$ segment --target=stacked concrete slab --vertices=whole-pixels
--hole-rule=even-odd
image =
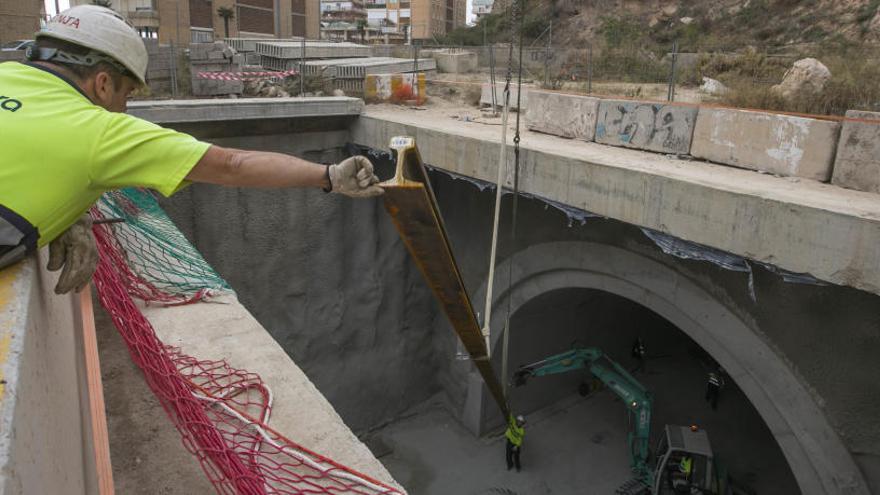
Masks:
[[[296,59],[307,58],[311,59],[328,58],[340,58],[367,57],[371,54],[368,46],[351,43],[342,43],[305,41],[305,52],[303,52],[303,43],[298,41],[264,41],[255,43],[255,52],[262,56],[284,59]]]
[[[844,187],[869,192],[880,193],[880,113],[876,112],[858,111],[851,110],[846,113],[846,118],[843,123],[832,178],[832,183]]]
[[[470,51],[436,50],[430,55],[436,60],[438,71],[444,73],[465,73],[475,71],[478,67],[478,54]]]
[[[511,83],[511,95],[510,106],[511,110],[519,110],[520,105],[524,109],[528,108],[529,97],[534,88],[529,86],[523,86],[522,97],[518,99],[519,93],[518,88],[516,83]],[[491,83],[483,83],[481,89],[481,95],[480,102],[481,106],[492,106],[492,88]],[[499,107],[503,106],[503,95],[505,83],[496,83],[495,87],[496,95],[496,105]]]
[[[691,153],[695,157],[719,163],[786,176],[793,176],[828,182],[831,177],[836,145],[841,125],[835,122],[801,117],[743,110],[716,108],[702,108],[698,116]]]
[[[225,43],[240,53],[245,53],[256,52],[256,43],[277,41],[300,42],[302,38],[294,36],[283,40],[275,40],[264,38],[224,38]]]
[[[189,45],[193,96],[212,96],[234,94],[240,94],[243,90],[243,81],[214,79],[199,77],[200,73],[240,72],[243,59],[242,55],[236,53],[234,49],[220,41],[212,43],[196,43]]]
[[[426,72],[427,71],[436,70],[436,62],[434,59],[422,58],[416,60],[399,58],[367,58],[362,60],[340,65],[336,67],[336,77],[346,79],[362,79],[369,73],[374,73],[378,74],[391,73]]]
[[[361,62],[365,60],[372,60],[369,58],[359,58],[326,59],[324,60],[312,60],[306,61],[303,65],[302,72],[308,76],[313,76],[336,77],[337,73],[336,68],[337,66]]]
[[[600,100],[599,112],[597,120],[595,141],[599,143],[664,153],[685,155],[689,153],[698,111],[698,107],[623,100]]]
[[[594,141],[600,101],[598,98],[541,91],[530,91],[526,116],[526,125],[531,130],[559,136],[587,141]]]

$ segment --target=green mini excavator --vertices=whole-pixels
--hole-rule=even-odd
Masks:
[[[658,444],[655,457],[652,462],[649,446],[652,399],[651,393],[626,370],[597,348],[577,348],[518,368],[514,374],[514,385],[523,386],[529,378],[569,372],[585,369],[623,401],[632,426],[627,435],[631,467],[634,477],[622,485],[616,492],[622,495],[633,495],[712,494],[725,495],[729,493],[726,474],[719,472],[705,431],[696,427],[665,425],[664,433]]]

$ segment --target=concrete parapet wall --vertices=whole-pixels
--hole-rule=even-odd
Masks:
[[[460,51],[452,52],[439,50],[433,52],[432,56],[436,60],[438,71],[442,73],[463,73],[472,72],[476,70],[478,66],[478,57],[475,52],[465,51]]]
[[[510,106],[511,110],[519,110],[519,106],[527,110],[528,106],[528,101],[530,93],[535,89],[532,87],[523,86],[522,96],[519,100],[518,95],[519,92],[516,84],[511,82],[511,95]],[[482,83],[480,103],[481,106],[491,106],[492,102],[491,83]],[[496,104],[499,108],[503,106],[503,96],[505,83],[502,82],[495,85],[496,97]]]
[[[714,108],[702,108],[698,117],[691,154],[696,157],[719,163],[786,176],[792,176],[828,182],[831,176],[834,156],[840,127],[838,123],[801,117],[742,110]]]
[[[421,73],[417,74],[411,73],[406,74],[368,74],[365,79],[364,86],[364,99],[368,102],[386,102],[399,100],[401,96],[401,88],[408,85],[414,97],[425,97],[426,93],[426,81],[425,74]]]
[[[529,97],[526,118],[526,125],[531,130],[564,137],[590,141],[594,141],[600,100],[597,98],[541,91],[531,91]]]
[[[838,144],[832,179],[833,184],[848,188],[869,192],[880,193],[880,113],[876,112],[856,111],[848,111],[842,126],[841,135]]]
[[[52,292],[58,276],[42,269],[47,259],[44,252],[40,257],[34,256],[16,265],[0,270],[0,494],[8,495],[31,494],[97,494],[96,476],[89,418],[86,379],[82,366],[81,331],[76,322],[80,320],[78,295],[57,296]]]
[[[268,423],[270,427],[301,445],[382,482],[399,487],[387,470],[345,424],[333,407],[299,367],[232,293],[219,299],[223,304],[200,303],[175,307],[150,306],[142,309],[163,342],[180,347],[183,352],[202,359],[225,359],[231,366],[258,374],[272,391],[272,414]]]
[[[253,98],[230,100],[163,100],[132,102],[128,104],[128,112],[137,117],[163,125],[179,123],[268,119],[287,119],[320,117],[324,118],[358,116],[363,108],[363,101],[357,98],[343,97],[318,97],[309,99],[295,98]]]
[[[620,221],[657,230],[688,240],[777,266],[796,273],[809,273],[822,280],[880,294],[880,250],[863,248],[880,244],[880,204],[874,195],[807,181],[796,183],[729,167],[672,159],[657,154],[612,148],[528,132],[521,141],[520,190]],[[376,147],[386,147],[392,135],[414,135],[426,163],[458,173],[493,182],[497,176],[497,153],[500,137],[497,129],[479,124],[439,121],[425,122],[418,117],[373,107],[353,127],[354,142]],[[505,185],[512,187],[512,174],[508,174]]]
[[[598,143],[664,153],[681,154],[689,154],[698,111],[696,107],[623,100],[601,100],[596,128],[595,139]]]

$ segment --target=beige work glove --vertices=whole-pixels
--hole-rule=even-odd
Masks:
[[[338,164],[328,166],[328,174],[331,184],[329,192],[337,193],[359,198],[377,196],[383,194],[384,190],[378,185],[379,179],[374,173],[373,165],[368,159],[362,156],[355,156],[347,159]]]
[[[89,215],[85,214],[49,245],[49,260],[46,268],[51,271],[56,271],[63,268],[55,289],[55,294],[65,294],[74,289],[78,292],[88,284],[94,274],[98,260],[98,252],[96,243],[92,233],[92,220]]]

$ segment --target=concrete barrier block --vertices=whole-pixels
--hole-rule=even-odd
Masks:
[[[598,98],[541,91],[532,91],[529,96],[526,117],[526,125],[531,130],[564,137],[588,141],[594,141],[600,101]]]
[[[492,106],[492,92],[490,83],[482,83],[480,102],[481,106]],[[512,81],[511,86],[511,95],[510,108],[513,110],[519,110],[518,103],[518,91],[516,83]],[[496,83],[496,103],[498,107],[503,107],[503,95],[505,83]],[[528,108],[528,97],[533,88],[529,87],[523,86],[522,97],[519,103],[523,108]]]
[[[698,109],[694,107],[645,102],[621,100],[600,100],[596,129],[595,141],[599,143],[665,153],[688,154],[690,150],[692,137]]]
[[[437,50],[433,52],[431,56],[436,60],[438,71],[444,73],[463,73],[472,72],[476,70],[478,66],[478,57],[476,53],[464,51],[458,52],[449,52]],[[428,56],[427,54],[422,56]]]
[[[714,108],[702,108],[698,116],[691,153],[695,157],[719,163],[786,176],[793,176],[828,182],[831,176],[836,145],[840,128],[839,123],[808,118],[752,111]]]
[[[393,102],[402,103],[401,99],[415,99],[423,102],[426,97],[426,77],[424,73],[399,73],[395,74],[367,74],[363,84],[364,100],[371,103],[382,102]],[[409,89],[404,89],[407,85]]]
[[[843,123],[834,166],[833,170],[832,183],[844,187],[869,192],[880,193],[880,112],[855,111],[846,112],[846,119]]]

